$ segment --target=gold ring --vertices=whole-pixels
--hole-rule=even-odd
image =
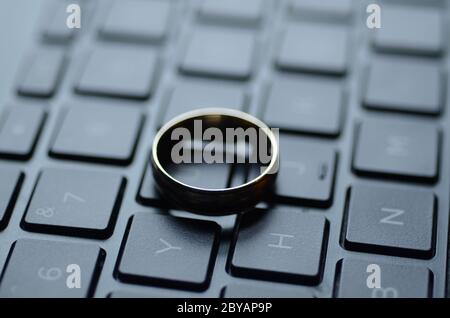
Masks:
[[[279,154],[278,135],[264,123],[251,115],[240,111],[223,108],[206,108],[188,112],[178,116],[166,123],[156,134],[152,147],[151,160],[152,170],[157,191],[167,200],[177,208],[205,215],[226,215],[248,211],[264,198],[272,188],[278,172]],[[222,131],[231,128],[241,128],[246,130],[250,128],[257,129],[259,133],[257,147],[261,138],[267,138],[267,144],[270,148],[270,158],[261,167],[261,173],[255,178],[243,184],[232,187],[216,189],[209,189],[193,186],[176,179],[167,171],[167,167],[173,163],[173,159],[169,155],[175,142],[172,135],[176,128],[184,128],[192,132],[195,122],[201,120],[203,127],[209,128],[211,127],[218,128]]]

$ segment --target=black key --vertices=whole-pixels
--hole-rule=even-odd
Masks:
[[[50,4],[47,9],[43,21],[42,36],[45,42],[53,44],[68,44],[85,29],[90,27],[88,23],[94,11],[97,1],[85,0],[53,0],[53,3]],[[80,28],[75,27],[73,28],[69,28],[67,23],[68,21],[73,22],[73,7],[68,7],[71,5],[78,5],[80,9]]]
[[[192,297],[192,291],[187,291],[177,290],[162,288],[156,288],[154,287],[150,290],[144,288],[144,291],[136,291],[136,285],[130,285],[131,289],[117,290],[112,292],[107,295],[108,298],[121,298],[125,299],[130,298],[187,298]]]
[[[226,188],[230,177],[230,165],[224,164],[181,164],[179,167],[169,168],[170,174],[180,181],[193,186],[214,189]],[[150,206],[167,207],[172,202],[164,202],[156,190],[153,176],[150,166],[146,170],[141,186],[138,198],[142,203]]]
[[[272,127],[276,127],[287,131],[312,133],[316,134],[334,136],[338,135],[341,129],[343,100],[344,94],[341,84],[337,81],[309,76],[286,76],[276,78],[271,85],[267,102],[263,118],[268,125]]]
[[[349,21],[352,15],[352,0],[323,0],[319,1],[313,0],[291,0],[289,6],[289,12],[293,14],[302,18],[322,19],[332,21]]]
[[[76,88],[77,92],[83,94],[107,96],[137,99],[145,99],[149,97],[155,88],[157,79],[159,63],[157,55],[153,50],[142,47],[120,46],[105,45],[97,48],[90,54],[81,76],[78,81]]]
[[[132,292],[124,291],[114,291],[108,295],[108,298],[115,298],[124,299],[131,298],[135,299],[140,298],[151,298],[155,297],[158,298],[158,296],[153,296],[153,297],[150,295]]]
[[[261,279],[278,280],[290,283],[316,284],[321,280],[322,264],[327,238],[327,224],[325,219],[322,215],[308,214],[299,211],[281,210],[274,210],[269,212],[256,212],[244,215],[240,226],[231,264],[232,273],[241,276],[253,277]]]
[[[17,298],[56,298],[89,297],[93,295],[99,274],[101,261],[104,257],[104,252],[96,245],[81,243],[73,243],[42,240],[20,239],[14,243],[0,285],[0,297]],[[79,280],[76,278],[79,273]]]
[[[18,170],[14,169],[4,166],[3,165],[0,169],[0,230],[3,230],[7,225],[15,204],[20,191],[20,189],[24,179],[24,175]]]
[[[11,159],[24,160],[31,158],[31,157],[36,145],[46,117],[44,110],[36,106],[15,106],[8,109],[3,116],[0,133],[0,157]]]
[[[168,170],[170,174],[180,181],[193,186],[211,189],[215,189],[226,188],[230,182],[235,182],[235,185],[243,184],[244,178],[236,168],[234,171],[232,181],[231,179],[231,164],[220,164],[181,164],[175,167],[169,167]],[[152,172],[151,167],[147,165],[143,178],[138,196],[138,200],[145,205],[160,207],[174,207],[171,203],[164,200],[159,194],[155,187],[154,178]]]
[[[204,76],[222,77],[232,79],[246,80],[251,76],[253,71],[255,44],[255,37],[253,33],[249,31],[214,27],[199,28],[191,35],[180,65],[180,70],[188,74]]]
[[[18,82],[18,86],[17,90],[19,94],[28,96],[45,97],[51,97],[55,93],[59,83],[60,83],[66,60],[63,50],[56,48],[41,48],[30,55],[26,61],[21,72]]]
[[[265,286],[263,287],[259,284],[247,284],[236,283],[228,285],[224,288],[223,295],[224,298],[311,298],[315,296],[310,290],[304,289],[295,289],[291,287],[282,286],[284,287],[276,286]]]
[[[313,23],[297,23],[289,25],[284,33],[281,44],[278,50],[275,62],[278,68],[285,70],[314,72],[338,75],[342,75],[346,73],[348,65],[348,51],[347,53],[349,39],[347,28],[343,26]]]
[[[222,189],[227,187],[231,166],[231,164],[221,164],[217,163],[215,164],[181,164],[172,166],[168,169],[171,175],[181,182],[197,187],[211,189]]]
[[[173,290],[163,289],[161,288],[157,289],[153,288],[150,292],[148,291],[142,292],[138,292],[132,289],[131,291],[125,290],[119,290],[111,292],[106,296],[109,298],[117,298],[121,299],[134,298],[183,298],[192,297],[192,292],[188,291]],[[135,286],[130,286],[133,287]]]
[[[119,277],[127,281],[138,283],[159,284],[196,289],[206,288],[210,279],[211,272],[214,262],[218,240],[218,226],[211,222],[176,218],[164,215],[154,214],[146,212],[134,215],[131,224],[123,253],[118,267]]]
[[[188,111],[204,107],[222,107],[242,110],[247,106],[248,100],[247,96],[244,90],[241,86],[234,85],[222,82],[210,81],[199,81],[187,81],[179,82],[170,93],[169,99],[162,122],[165,123],[176,116]]]
[[[124,291],[114,291],[108,295],[108,298],[113,298],[126,299],[130,298],[134,299],[143,298],[175,298],[172,296],[170,296],[158,294],[146,294],[134,292]]]
[[[280,135],[280,151],[283,157],[276,183],[274,200],[281,203],[304,204],[320,207],[326,207],[331,204],[333,196],[333,190],[336,161],[336,153],[328,147],[318,144],[303,141],[297,137],[288,135]],[[257,171],[253,170],[251,176],[256,177]]]
[[[426,267],[407,265],[399,263],[390,263],[374,261],[368,261],[352,259],[343,259],[341,266],[342,266],[339,278],[337,296],[341,298],[424,298],[431,297],[431,287],[432,277],[431,273]],[[375,282],[369,279],[369,275],[379,272],[380,274],[380,288],[369,288],[366,281]]]
[[[129,164],[132,160],[137,143],[143,121],[140,112],[136,109],[119,106],[95,104],[97,105],[77,105],[67,110],[63,119],[61,127],[57,132],[52,146],[50,152],[51,155],[58,158],[100,162],[124,165]]]
[[[345,237],[345,247],[369,252],[423,258],[428,258],[432,256],[434,246],[435,198],[432,191],[413,188],[360,184],[352,186],[348,205],[347,226]]]
[[[426,61],[422,59],[412,58],[401,58],[387,57],[373,59],[369,69],[367,86],[364,98],[364,103],[366,107],[376,109],[411,112],[427,114],[438,114],[442,108],[444,91],[444,75],[440,63],[433,61]]]
[[[373,42],[376,49],[383,51],[411,54],[436,55],[441,54],[444,49],[444,16],[443,11],[437,8],[408,6],[388,5],[383,4],[382,9],[382,27],[374,32]],[[411,21],[417,21],[412,24]]]
[[[431,7],[444,8],[445,6],[446,0],[428,0],[425,2],[421,0],[393,0],[395,1],[391,1],[396,4],[400,4],[405,5],[403,4],[411,5],[409,4],[417,5],[421,5],[425,7]]]
[[[160,42],[166,38],[169,28],[169,22],[171,6],[170,1],[154,0],[149,1],[135,0],[129,0],[125,1],[114,1],[100,29],[100,33],[104,38],[120,40],[142,42],[146,43],[151,42]]]
[[[147,165],[144,173],[139,192],[137,197],[140,202],[146,205],[155,206],[159,207],[164,206],[164,202],[160,196],[156,189],[152,172],[151,167]]]
[[[401,179],[407,178],[419,181],[433,181],[437,178],[438,170],[439,136],[436,126],[418,121],[409,120],[391,119],[371,119],[364,121],[358,129],[356,147],[353,160],[353,168],[357,173],[371,176],[384,177],[389,177]]]
[[[105,238],[111,235],[120,205],[125,186],[124,180],[120,175],[113,173],[93,170],[48,168],[44,170],[40,176],[22,223],[23,227],[27,230],[73,236],[85,236],[99,238]]]
[[[264,0],[249,0],[245,1],[235,0],[220,1],[210,0],[203,0],[199,10],[199,16],[203,19],[209,21],[227,23],[231,25],[241,24],[244,25],[255,25],[261,22],[264,12]]]
[[[42,30],[44,39],[51,42],[62,43],[66,43],[72,40],[79,29],[75,28],[68,28],[66,23],[69,13],[66,12],[67,6],[71,3],[68,1],[64,1],[56,0],[49,9],[44,23],[43,32]],[[75,4],[80,5],[80,1],[71,1]],[[83,17],[85,12],[84,13],[82,9],[81,13],[81,17]],[[82,23],[81,28],[83,25],[83,18]],[[81,5],[80,8],[83,8]]]

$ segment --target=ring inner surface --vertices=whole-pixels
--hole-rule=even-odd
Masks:
[[[238,186],[259,176],[261,171],[267,167],[271,160],[272,147],[267,133],[256,124],[238,117],[220,114],[222,115],[204,115],[185,119],[170,128],[162,135],[157,147],[157,151],[161,166],[166,172],[179,182],[192,187],[211,190],[218,189],[224,189]]]

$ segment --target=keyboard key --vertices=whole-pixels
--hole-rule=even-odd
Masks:
[[[367,261],[352,259],[343,259],[338,287],[339,285],[337,296],[341,298],[424,298],[431,297],[431,289],[432,276],[430,271],[425,267],[374,261]],[[368,288],[367,285],[368,276],[374,272],[367,272],[368,266],[374,264],[379,266],[381,277],[381,284],[380,288]]]
[[[341,85],[338,81],[308,76],[286,76],[276,78],[271,85],[263,118],[266,123],[270,126],[279,128],[283,130],[295,132],[303,132],[331,136],[337,136],[341,128],[344,93]]]
[[[164,215],[145,212],[134,215],[131,224],[123,253],[118,268],[119,278],[133,283],[144,283],[196,289],[203,289],[207,287],[214,262],[218,240],[219,228],[215,223],[210,222],[176,218]]]
[[[277,54],[275,63],[280,69],[284,70],[313,72],[337,75],[342,75],[346,73],[348,65],[348,53],[347,51],[349,43],[348,31],[346,27],[334,25],[311,23],[297,23],[289,25],[283,35],[282,41]]]
[[[368,80],[364,100],[365,106],[369,108],[386,110],[412,112],[427,114],[438,114],[442,108],[444,91],[443,82],[444,76],[440,64],[436,62],[412,58],[377,58],[373,60],[369,69]]]
[[[396,5],[383,5],[382,20],[382,27],[374,33],[373,41],[376,49],[383,51],[411,54],[438,55],[442,53],[444,49],[444,18],[443,11],[437,8],[425,7],[422,6],[418,7],[404,5],[400,6]]]
[[[233,85],[221,82],[207,81],[184,81],[178,83],[170,93],[169,99],[164,111],[163,123],[165,123],[176,116],[191,110],[197,109],[203,107],[222,107],[240,110],[244,110],[248,103],[248,97],[244,90],[241,86]]]
[[[168,169],[171,175],[178,180],[189,185],[202,188],[213,189],[222,189],[227,187],[231,166],[231,164],[222,163],[224,164],[216,163],[218,164],[179,164]]]
[[[42,240],[20,239],[14,243],[0,286],[0,297],[15,298],[55,298],[92,297],[99,274],[99,267],[104,256],[104,252],[96,245],[80,243],[73,243]],[[80,273],[80,279],[73,278],[75,273]],[[67,287],[68,282],[72,288]]]
[[[330,205],[333,197],[333,189],[336,161],[336,153],[331,149],[324,146],[311,143],[303,142],[294,137],[286,137],[282,136],[280,139],[280,148],[283,153],[283,163],[280,167],[278,178],[276,184],[275,196],[277,201],[305,204],[311,204],[320,207],[325,207]]]
[[[55,92],[61,80],[65,62],[64,52],[60,49],[50,48],[45,48],[33,52],[28,58],[21,72],[17,90],[20,95],[40,97],[51,97]]]
[[[313,0],[291,0],[289,6],[289,12],[297,16],[304,18],[323,19],[328,20],[349,21],[352,15],[352,0],[323,0],[319,1]]]
[[[22,160],[30,159],[36,145],[46,117],[44,110],[35,105],[33,106],[22,106],[14,106],[6,110],[3,115],[0,133],[0,157],[11,159]]]
[[[315,296],[310,290],[304,289],[296,289],[289,287],[281,287],[272,285],[263,287],[259,284],[249,284],[233,283],[225,287],[223,293],[223,298],[311,298]]]
[[[231,176],[231,164],[227,164],[216,164],[212,165],[208,164],[183,164],[167,168],[170,174],[180,181],[193,186],[211,189],[215,189],[226,188],[229,184],[231,182],[236,185],[244,183],[245,178],[236,167],[233,171],[233,176]],[[172,202],[167,201],[160,196],[155,186],[154,179],[151,168],[147,167],[143,178],[138,196],[140,203],[151,206],[161,207],[165,208],[170,207],[175,207]],[[207,178],[204,177],[206,174]]]
[[[231,168],[231,164],[227,164],[182,164],[175,167],[169,167],[170,174],[180,181],[193,186],[211,189],[218,189],[227,187],[230,176]],[[142,182],[138,197],[141,203],[152,206],[163,207],[173,206],[173,203],[165,201],[159,194],[155,186],[154,179],[152,173],[151,168],[147,168]],[[206,179],[205,176],[209,176]]]
[[[73,28],[68,28],[66,22],[67,22],[68,14],[66,11],[67,7],[70,3],[69,1],[62,1],[58,0],[53,2],[50,7],[44,23],[43,30],[42,29],[44,39],[51,42],[62,43],[67,43],[72,40],[79,29]],[[81,6],[79,1],[71,1],[75,4],[77,4]],[[85,15],[82,13],[82,17]]]
[[[280,151],[283,155],[283,161],[280,168],[276,182],[275,192],[273,200],[277,202],[283,203],[307,205],[312,205],[318,207],[327,207],[331,204],[333,196],[333,190],[336,161],[336,154],[334,150],[322,145],[303,141],[299,137],[281,134],[280,139]],[[252,169],[251,176],[256,177],[257,172]]]
[[[444,8],[445,6],[446,0],[428,0],[425,2],[421,0],[393,0],[392,3],[406,5],[420,5],[426,7],[433,7]]]
[[[85,0],[53,0],[45,10],[47,14],[43,18],[42,37],[45,42],[53,44],[68,44],[75,39],[76,36],[85,30],[90,27],[89,23],[94,11],[96,5],[99,1]],[[67,10],[68,6],[74,4],[80,6],[80,28],[67,28],[67,22],[69,15],[74,12],[72,8],[70,13]],[[74,19],[70,19],[71,23]]]
[[[240,226],[231,264],[232,273],[241,276],[251,277],[268,280],[278,280],[289,283],[316,284],[321,280],[322,261],[327,240],[327,224],[324,216],[288,210],[275,210],[268,212],[256,212],[244,215]]]
[[[347,227],[345,238],[345,247],[352,249],[375,253],[424,258],[428,258],[432,256],[434,245],[433,229],[435,210],[435,197],[431,191],[413,188],[359,184],[351,187],[350,201],[348,206]]]
[[[446,0],[428,0],[425,2],[421,0],[395,0],[391,2],[394,2],[400,4],[405,4],[409,5],[411,4],[416,5],[420,5],[424,6],[429,7],[446,8],[445,7]]]
[[[153,91],[156,85],[159,63],[157,56],[155,52],[146,48],[139,47],[117,46],[103,46],[95,49],[90,55],[76,87],[77,92],[83,94],[117,97],[137,99],[145,99],[149,97]]]
[[[166,36],[169,29],[169,23],[171,4],[169,1],[154,0],[149,1],[135,0],[128,0],[126,1],[114,1],[100,30],[101,36],[110,39],[132,41],[148,43],[149,42],[161,42]]]
[[[359,128],[357,134],[356,147],[353,160],[353,168],[357,173],[377,177],[390,177],[400,179],[408,178],[416,181],[431,182],[436,180],[438,172],[439,136],[437,128],[433,125],[412,120],[388,119],[370,119],[363,122]]]
[[[175,298],[177,294],[173,295],[168,295],[161,293],[146,293],[146,294],[135,292],[123,291],[119,290],[121,291],[115,291],[109,294],[107,298],[113,298],[126,299],[130,298],[135,299],[139,299],[144,298],[142,299],[149,298]]]
[[[136,109],[112,105],[97,105],[77,105],[68,109],[63,119],[62,124],[57,134],[50,151],[51,155],[57,158],[100,162],[113,164],[126,165],[131,163],[137,143],[143,121],[140,112]]]
[[[140,203],[147,205],[160,207],[164,207],[164,202],[156,190],[152,172],[151,168],[148,164],[145,169],[144,175],[141,184],[139,192],[137,198]]]
[[[2,166],[0,169],[0,230],[2,230],[6,227],[12,212],[21,188],[24,179],[24,175],[20,171],[16,169],[12,169],[6,166]]]
[[[151,295],[143,294],[134,292],[122,291],[114,291],[108,295],[108,298],[113,298],[126,299],[130,298],[134,299],[141,298],[152,298],[154,297],[159,298],[158,295],[153,296]]]
[[[249,0],[245,1],[235,0],[218,1],[214,0],[203,0],[198,13],[201,18],[208,21],[229,23],[231,25],[241,24],[244,25],[256,25],[262,21],[264,8],[263,5],[263,0]]]
[[[249,78],[253,71],[253,66],[255,46],[255,37],[253,33],[249,31],[212,27],[197,29],[191,36],[180,65],[180,70],[185,73],[193,75],[205,76],[222,77],[230,79],[245,80]]]
[[[125,186],[124,180],[119,174],[93,170],[47,168],[41,173],[22,224],[26,230],[74,236],[85,236],[97,238],[106,238],[111,234],[120,205]]]
[[[154,288],[150,291],[140,292],[131,289],[131,291],[127,290],[119,290],[109,293],[108,298],[119,298],[123,299],[134,298],[149,298],[147,299],[154,298],[185,298],[192,297],[191,292],[187,291],[173,290],[158,288],[160,289],[154,289]],[[132,288],[135,286],[131,286]]]

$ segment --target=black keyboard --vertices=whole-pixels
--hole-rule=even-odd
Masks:
[[[0,141],[0,297],[438,297],[446,297],[450,184],[449,39],[450,1],[401,0],[379,1],[382,12],[381,29],[366,28],[368,0],[35,0],[1,0],[0,11]],[[156,193],[148,161],[154,133],[168,120],[191,109],[212,106],[244,110],[280,130],[281,165],[275,191],[250,214],[219,217],[205,217],[177,210]],[[185,177],[205,187],[224,187],[229,182],[229,167],[201,167]],[[80,30],[66,28],[67,4],[80,4],[82,17]],[[382,287],[373,289],[367,285],[368,269],[374,264],[380,268]],[[79,269],[80,282],[67,280]]]

